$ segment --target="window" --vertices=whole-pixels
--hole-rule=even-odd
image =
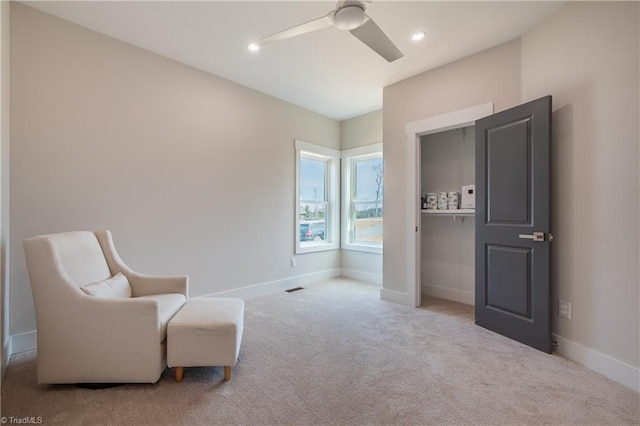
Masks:
[[[383,172],[382,143],[343,151],[342,156],[343,195],[342,222],[342,247],[346,249],[382,253],[383,231]]]
[[[333,149],[296,140],[295,144],[296,154],[296,253],[302,253],[335,249],[339,248],[338,232],[339,228],[338,203],[338,171],[339,151]]]

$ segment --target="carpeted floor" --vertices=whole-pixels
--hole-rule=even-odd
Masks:
[[[436,299],[426,299],[423,308],[415,309],[379,299],[379,288],[348,279],[335,279],[313,285],[293,293],[280,293],[250,300],[246,304],[245,332],[239,361],[229,382],[222,382],[222,367],[186,368],[183,383],[174,383],[173,370],[167,369],[157,384],[129,385],[99,390],[82,389],[71,385],[41,386],[36,383],[35,351],[13,356],[2,385],[2,416],[9,418],[40,417],[45,425],[133,425],[294,424],[298,425],[335,424],[345,425],[378,424],[530,425],[539,424],[578,425],[640,425],[640,394],[559,356],[545,354],[474,325],[473,307]]]

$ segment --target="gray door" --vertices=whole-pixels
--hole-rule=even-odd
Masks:
[[[550,296],[550,177],[551,95],[476,121],[476,252],[475,308],[476,324],[546,352],[551,353]]]

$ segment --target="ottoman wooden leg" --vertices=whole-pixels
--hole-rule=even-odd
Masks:
[[[231,371],[232,367],[230,366],[225,366],[224,369],[224,380],[226,381],[230,380],[231,376]]]
[[[183,367],[176,367],[175,370],[175,378],[176,382],[181,382],[183,378]]]

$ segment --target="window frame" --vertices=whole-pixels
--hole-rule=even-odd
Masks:
[[[339,235],[340,227],[340,203],[339,192],[340,178],[339,173],[340,151],[327,147],[310,143],[296,139],[295,144],[296,159],[295,180],[295,253],[300,254],[340,249],[340,239]],[[320,242],[300,241],[300,227],[301,217],[300,204],[305,201],[300,199],[300,161],[303,157],[327,161],[328,165],[325,177],[325,201],[327,205],[325,213],[325,240]]]
[[[354,210],[353,205],[357,203],[359,204],[374,203],[372,202],[353,201],[352,196],[355,192],[355,185],[353,161],[377,158],[383,159],[383,143],[377,143],[352,149],[343,150],[341,153],[342,183],[342,211],[341,220],[342,224],[341,231],[341,248],[347,250],[375,253],[382,254],[384,241],[380,243],[372,243],[354,242],[352,228],[351,224],[354,219]],[[381,202],[384,204],[384,192]]]

